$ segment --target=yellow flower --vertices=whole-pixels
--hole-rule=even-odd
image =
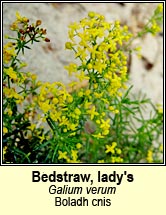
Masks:
[[[80,60],[85,60],[87,56],[86,50],[83,48],[83,49],[80,47],[78,47],[75,55],[75,58],[79,57],[82,59]]]
[[[90,62],[87,66],[87,67],[90,71],[93,67],[93,66]]]
[[[116,162],[116,159],[113,155],[111,158],[111,162],[114,163]]]
[[[163,144],[160,144],[159,149],[159,151],[163,152]]]
[[[80,27],[81,27],[79,23],[75,22],[71,24],[70,23],[69,28],[75,31],[76,30],[80,29]]]
[[[77,149],[79,149],[83,146],[82,145],[81,143],[77,143],[76,146]]]
[[[73,101],[73,97],[69,94],[67,98],[67,102],[70,103],[74,102]]]
[[[4,146],[3,149],[3,161],[5,159],[5,155],[7,151],[7,146]]]
[[[24,17],[21,16],[17,10],[16,15],[17,21],[22,22],[28,22],[28,18]]]
[[[20,68],[28,66],[27,65],[27,63],[25,62],[21,62],[20,64]]]
[[[39,106],[41,110],[45,113],[47,113],[51,108],[50,103],[49,105],[49,100],[48,100],[44,102],[39,102]]]
[[[112,142],[112,147],[116,147],[117,145],[117,143],[116,142]]]
[[[14,71],[12,67],[8,67],[10,68],[4,69],[4,71],[11,79],[16,80],[17,79],[17,75],[15,71]]]
[[[158,113],[163,114],[163,109],[161,104],[157,104],[156,107],[157,105],[157,109]]]
[[[15,49],[15,48],[11,46],[11,43],[7,43],[4,47],[3,54],[4,59],[3,59],[5,64],[8,64],[12,59],[12,57],[16,56]]]
[[[78,94],[79,97],[83,97],[84,94],[83,91],[79,91]]]
[[[151,31],[153,35],[155,35],[159,32],[161,31],[160,25],[159,27],[158,25],[154,20],[151,27]]]
[[[84,105],[85,109],[88,109],[92,103],[92,102],[85,101]]]
[[[77,107],[74,111],[75,114],[80,115],[81,113],[80,109],[78,108]]]
[[[105,122],[102,118],[101,121],[100,129],[101,127],[103,130],[111,128],[110,127],[110,119],[107,119]]]
[[[98,163],[104,163],[104,159],[102,160],[98,160],[97,164]]]
[[[118,28],[120,27],[120,22],[121,21],[117,20],[115,22],[115,27]]]
[[[98,84],[96,83],[93,85],[94,89],[97,89],[98,88]]]
[[[116,149],[116,153],[120,155],[122,153],[121,149],[117,148]]]
[[[54,105],[58,104],[59,100],[57,98],[53,98],[52,102],[54,103],[52,104],[56,104]]]
[[[21,103],[19,102],[23,101],[24,97],[23,99],[23,96],[19,95],[15,90],[14,88],[9,88],[5,87],[3,91],[6,97],[9,98],[15,98],[16,99],[16,103]]]
[[[96,134],[93,134],[92,136],[99,139],[102,138],[104,138],[104,136],[100,133]]]
[[[106,136],[107,135],[109,134],[109,130],[108,129],[104,129],[102,132],[102,134]]]
[[[101,122],[98,118],[96,121],[97,124],[100,124]]]
[[[32,123],[31,125],[26,128],[28,128],[32,131],[36,128],[36,124],[34,124]]]
[[[101,98],[103,96],[103,92],[101,93],[94,92],[94,96],[97,98]]]
[[[76,134],[76,132],[73,132],[68,135],[70,136],[75,136]]]
[[[117,109],[113,111],[116,115],[117,114],[119,113],[119,109],[118,111]]]
[[[78,84],[78,82],[74,81],[71,82],[67,85],[72,88],[77,86]]]
[[[59,154],[58,158],[59,160],[62,159],[66,159],[67,160],[68,159],[67,154],[67,152],[63,152],[59,150],[58,153]]]
[[[62,116],[60,122],[59,126],[68,125],[69,125],[69,121],[67,117],[66,116]]]
[[[163,114],[163,108],[159,107],[161,108],[158,108],[158,112],[162,114]]]
[[[36,74],[32,74],[31,77],[32,80],[36,80],[37,78]]]
[[[122,163],[123,162],[123,158],[119,157],[112,156],[111,158],[111,162],[114,163]]]
[[[68,128],[73,131],[77,129],[75,128],[79,125],[72,123],[68,125]]]
[[[153,161],[153,151],[152,150],[148,150],[147,156],[146,159],[148,163],[152,163]]]
[[[114,108],[113,106],[109,106],[108,108],[111,112],[112,110],[113,112]]]
[[[76,74],[76,77],[79,78],[80,82],[82,82],[84,80],[89,80],[89,77],[87,75],[86,76],[82,70],[80,73],[81,74]]]
[[[135,48],[134,49],[134,50],[140,52],[142,49],[143,48],[139,46]]]
[[[73,75],[71,74],[77,72],[77,64],[73,63],[68,64],[70,65],[63,67],[67,70],[68,70],[69,75]]]
[[[163,4],[161,2],[161,5],[160,3],[155,11],[155,13],[162,13],[163,11]]]
[[[95,60],[95,59],[98,53],[100,55],[101,54],[97,49],[98,45],[95,45],[95,46],[88,48],[89,53],[90,53],[93,60]],[[94,34],[94,32],[91,32],[91,34]],[[96,37],[96,35],[92,35],[95,37]]]
[[[8,129],[5,127],[3,127],[3,132],[4,134],[8,133]]]
[[[18,21],[15,21],[15,23],[14,21],[10,27],[10,30],[14,31],[18,29]]]
[[[77,156],[78,151],[76,150],[71,150],[71,152],[72,160],[76,162],[78,158],[78,154]]]
[[[63,132],[66,133],[67,131],[66,127],[65,129],[64,127]]]
[[[11,109],[7,109],[5,112],[5,114],[9,114],[7,115],[12,116],[12,112],[13,113]]]
[[[94,116],[98,116],[100,114],[94,110],[96,109],[95,106],[94,106],[90,109],[92,110],[87,110],[87,113],[90,114],[90,119],[93,120]]]
[[[45,139],[45,135],[43,133],[41,137],[40,135],[39,137],[41,144]]]
[[[91,90],[89,89],[88,88],[85,92],[85,95],[88,96],[91,94]]]

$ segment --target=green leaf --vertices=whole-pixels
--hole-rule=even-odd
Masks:
[[[33,40],[33,41],[38,42],[40,42],[40,40],[34,39]]]
[[[32,49],[31,48],[25,45],[24,47],[28,49]]]

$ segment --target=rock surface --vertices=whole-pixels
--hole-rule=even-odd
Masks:
[[[3,35],[14,33],[9,31],[10,24],[15,20],[15,14],[18,10],[20,14],[29,18],[31,22],[35,22],[38,18],[42,20],[42,27],[47,29],[47,35],[51,41],[50,43],[45,43],[35,44],[32,50],[27,50],[22,59],[28,63],[28,70],[37,74],[40,80],[49,82],[60,81],[64,83],[68,83],[69,79],[66,71],[63,66],[74,60],[71,52],[64,49],[64,45],[68,38],[67,39],[68,26],[71,22],[78,21],[87,15],[88,11],[94,11],[106,16],[106,21],[113,21],[118,19],[122,24],[127,24],[132,32],[138,31],[140,26],[147,21],[147,20],[153,12],[157,5],[156,3],[88,3],[35,3],[31,2],[25,3],[3,3]],[[146,94],[153,102],[162,104],[163,98],[163,39],[161,34],[155,37],[148,35],[142,39],[137,41],[138,44],[142,46],[142,53],[143,59],[138,59],[137,55],[133,55],[130,67],[130,83],[134,85],[133,92],[136,93],[140,90]]]

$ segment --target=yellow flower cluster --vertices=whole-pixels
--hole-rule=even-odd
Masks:
[[[74,82],[70,83],[70,87],[74,88],[76,96],[84,98],[80,106],[84,108],[84,113],[92,120],[96,122],[96,129],[92,136],[95,138],[102,138],[109,134],[110,126],[110,121],[106,113],[110,111],[116,115],[120,112],[113,105],[111,110],[109,107],[113,98],[117,96],[122,96],[122,94],[119,90],[124,87],[124,83],[127,79],[127,58],[121,48],[125,43],[129,41],[132,35],[128,30],[127,26],[121,27],[120,22],[110,23],[106,21],[104,16],[94,12],[89,12],[88,17],[84,18],[79,23],[75,22],[70,25],[68,34],[70,41],[66,42],[65,48],[74,51],[75,57],[79,59],[81,63],[80,65],[73,62],[64,68],[68,70],[69,76],[74,75],[78,82]],[[76,90],[84,81],[87,85],[84,89]]]
[[[69,163],[91,162],[106,163],[121,163],[125,160],[125,156],[121,149],[121,137],[119,139],[120,129],[116,130],[116,124],[120,124],[123,112],[122,105],[123,96],[122,92],[128,87],[124,84],[127,80],[127,57],[124,49],[130,45],[132,35],[128,30],[127,26],[122,26],[118,20],[113,23],[107,22],[104,16],[94,12],[89,12],[87,17],[83,19],[79,22],[75,22],[70,25],[68,34],[70,41],[66,42],[65,48],[74,52],[74,56],[78,61],[72,62],[65,67],[70,76],[74,76],[76,80],[69,83],[69,89],[63,84],[59,82],[50,83],[37,81],[37,76],[30,72],[24,73],[20,70],[26,65],[17,58],[21,50],[23,54],[29,42],[37,41],[41,38],[48,42],[48,38],[43,37],[46,33],[46,29],[38,28],[42,21],[37,19],[36,24],[27,25],[29,21],[26,17],[22,17],[17,11],[15,20],[10,29],[17,32],[18,39],[15,39],[15,43],[8,43],[4,46],[3,57],[4,61],[3,80],[4,115],[3,132],[5,138],[4,156],[7,161],[10,156],[9,147],[15,148],[20,145],[18,152],[22,156],[21,161],[30,162],[29,158],[33,152],[34,162],[38,162],[38,155],[40,158],[40,153],[47,152],[46,161],[52,162]],[[151,32],[155,33],[159,31],[158,23],[154,19],[158,17],[162,10],[161,4],[159,5],[151,22],[151,26],[148,26]],[[148,163],[153,162],[153,153],[151,149],[144,153]],[[161,106],[156,106],[157,113],[162,114],[162,110]],[[19,131],[17,135],[15,139],[15,131]],[[27,146],[27,154],[23,152]],[[139,51],[137,47],[134,51]],[[13,136],[12,132],[14,132],[14,140]],[[28,35],[28,40],[25,39]],[[117,142],[111,142],[118,140]]]
[[[163,3],[162,3],[160,4],[159,4],[154,12],[154,14],[150,21],[150,32],[153,33],[151,34],[155,36],[157,33],[161,31],[160,23],[162,19],[163,15]]]
[[[86,75],[87,73],[92,81],[97,77],[104,77],[108,81],[111,86],[110,93],[113,94],[121,87],[121,81],[126,79],[126,75],[127,69],[126,65],[127,63],[127,59],[123,52],[121,51],[120,47],[132,37],[132,34],[128,32],[127,26],[121,27],[119,21],[116,21],[114,24],[106,22],[104,17],[99,14],[93,12],[89,12],[88,18],[84,18],[78,23],[74,23],[69,26],[69,37],[71,41],[66,43],[65,47],[68,49],[73,49],[75,53],[75,58],[79,58],[82,62],[82,64],[79,68],[76,64],[72,63],[68,66],[65,67],[68,71],[70,75],[77,72],[82,74],[85,73],[85,79],[88,79]],[[84,79],[82,77],[81,81]],[[114,91],[111,89],[115,89]]]
[[[5,97],[6,99],[9,98],[14,98],[15,99],[17,104],[21,104],[23,102],[24,98],[24,97],[16,92],[15,88],[9,88],[5,87],[3,92],[4,92]]]
[[[36,101],[39,108],[45,115],[43,119],[46,120],[48,116],[58,125],[60,130],[65,133],[71,131],[70,135],[75,135],[74,131],[78,128],[79,124],[79,119],[81,114],[81,110],[73,105],[73,98],[71,94],[69,94],[66,88],[62,83],[58,82],[53,82],[55,83],[43,83],[43,84],[39,89],[39,93],[37,97],[36,96]]]
[[[20,23],[27,24],[29,21],[29,19],[25,17],[23,17],[18,13],[20,12],[16,12],[16,21],[13,22],[10,28],[11,30],[16,31],[14,30],[19,30],[19,25]]]
[[[16,80],[17,79],[17,75],[15,71],[14,72],[13,67],[8,67],[10,68],[6,68],[4,69],[4,73],[5,73],[9,76],[11,80]]]
[[[8,43],[4,45],[3,50],[3,60],[5,64],[7,64],[11,61],[14,56],[16,56],[15,45],[15,43],[9,42]]]

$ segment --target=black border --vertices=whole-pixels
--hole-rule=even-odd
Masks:
[[[3,123],[2,118],[3,120],[2,111],[2,103],[3,105],[2,96],[3,89],[2,78],[2,74],[1,77],[1,104],[1,125],[0,123],[1,131],[1,143],[0,150],[1,148],[0,159],[0,166],[166,166],[165,161],[165,149],[165,100],[165,48],[165,1],[47,1],[39,1],[41,2],[35,1],[1,1],[1,49],[1,55],[2,57],[3,49],[3,3],[159,3],[163,3],[163,111],[164,109],[163,116],[163,144],[163,163],[158,164],[152,163],[154,164],[137,163],[127,164],[128,163],[122,164],[110,164],[106,163],[102,164],[98,164],[94,163],[90,164],[83,163],[79,164],[33,164],[3,164],[3,156],[2,143]],[[2,68],[3,62],[1,56],[1,71],[2,73]]]

